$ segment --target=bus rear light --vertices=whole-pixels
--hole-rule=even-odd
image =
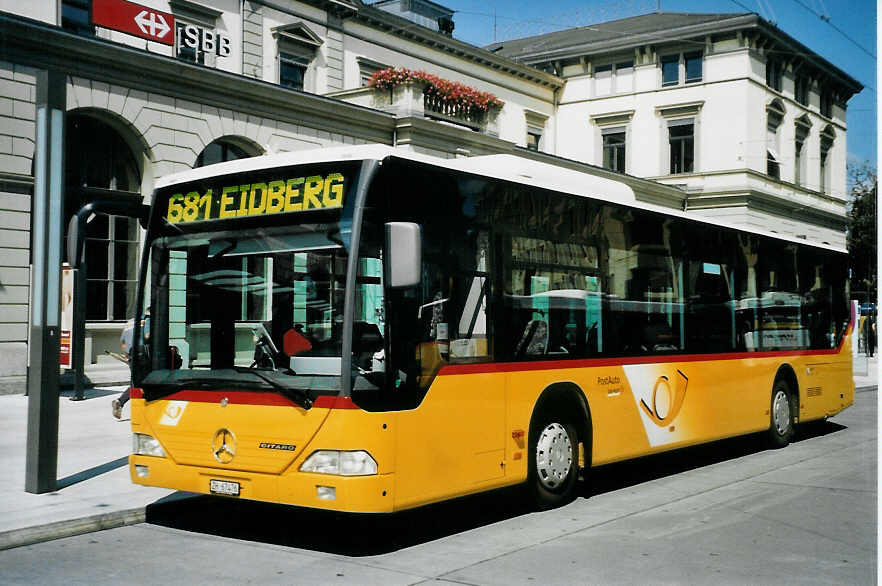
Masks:
[[[148,435],[139,433],[135,433],[133,436],[133,453],[137,455],[142,455],[158,457],[165,457],[165,453],[158,440]]]
[[[377,463],[368,452],[361,450],[353,451],[319,450],[312,453],[300,467],[300,472],[310,472],[324,474],[347,476],[357,476],[376,475],[378,471]]]

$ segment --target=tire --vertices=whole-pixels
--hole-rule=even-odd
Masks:
[[[794,436],[794,407],[791,392],[787,383],[780,379],[774,383],[771,397],[769,439],[773,448],[782,448],[788,445]]]
[[[529,459],[528,487],[532,503],[539,511],[558,507],[575,499],[578,476],[578,435],[573,424],[559,416],[539,416],[531,427]]]

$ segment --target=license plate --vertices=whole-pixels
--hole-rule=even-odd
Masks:
[[[210,492],[214,494],[233,496],[239,496],[240,492],[240,484],[236,482],[212,479],[210,481]]]

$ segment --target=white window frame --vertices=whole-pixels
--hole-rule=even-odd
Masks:
[[[544,114],[530,110],[524,110],[526,126],[525,139],[525,147],[531,150],[530,143],[530,135],[537,136],[536,143],[536,150],[544,153],[545,139],[545,129],[548,118],[548,116]]]
[[[632,149],[631,123],[635,110],[627,110],[607,113],[596,115],[591,117],[591,123],[595,126],[594,141],[595,161],[598,166],[603,167],[604,157],[604,151],[603,136],[607,134],[619,133],[623,131],[625,135],[625,174],[631,171]]]
[[[302,21],[272,28],[272,34],[276,39],[275,76],[276,83],[281,83],[281,65],[283,60],[305,66],[302,91],[307,92],[312,92],[316,91],[315,66],[315,60],[323,40],[306,25]],[[288,56],[283,59],[282,54]]]
[[[666,105],[656,107],[656,113],[661,120],[662,148],[659,149],[661,158],[659,163],[660,175],[674,175],[671,170],[670,127],[688,124],[693,124],[693,147],[692,170],[687,172],[676,173],[676,175],[699,173],[701,168],[701,118],[700,114],[704,104],[704,100]]]
[[[807,169],[805,153],[806,145],[811,133],[811,122],[806,114],[801,117],[796,119],[795,123],[794,146],[794,183],[797,185],[803,185],[807,177]]]
[[[704,75],[705,51],[700,50],[681,50],[677,52],[671,52],[659,56],[658,60],[659,82],[659,87],[667,88],[704,82]],[[698,55],[701,66],[701,76],[693,79],[688,79],[686,71],[686,56]],[[676,58],[677,66],[677,78],[676,82],[665,82],[664,75],[664,62],[674,60],[671,58]]]
[[[779,181],[782,180],[782,162],[780,132],[786,115],[786,111],[782,102],[778,99],[774,99],[766,107],[767,114],[766,121],[766,162],[765,173],[771,178]],[[776,173],[770,172],[772,165],[776,166]]]
[[[370,77],[376,72],[388,68],[388,65],[375,61],[366,57],[360,56],[356,58],[359,69],[359,83],[358,87],[367,87]]]

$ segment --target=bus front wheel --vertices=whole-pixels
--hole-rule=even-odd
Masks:
[[[792,439],[794,432],[794,415],[789,386],[785,381],[779,379],[773,386],[771,401],[769,438],[773,447],[778,448],[787,446]]]
[[[528,483],[533,502],[540,511],[553,508],[570,502],[575,496],[578,473],[578,436],[573,425],[559,417],[542,417],[534,428],[536,433],[531,434],[530,463]]]

